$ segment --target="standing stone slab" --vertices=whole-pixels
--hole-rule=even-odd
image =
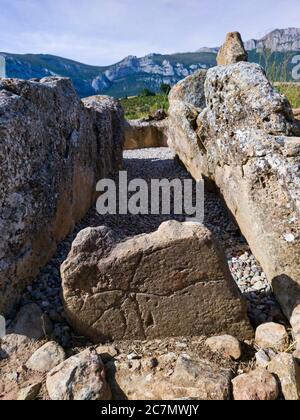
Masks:
[[[208,70],[204,87],[207,106],[192,125],[185,110],[189,103],[177,101],[170,105],[170,120],[172,126],[169,133],[169,144],[196,180],[203,176],[216,184],[229,209],[236,219],[243,234],[247,240],[252,251],[261,264],[285,313],[290,319],[296,335],[300,336],[298,313],[300,304],[300,137],[295,137],[299,132],[291,107],[287,99],[276,91],[268,81],[264,71],[259,65],[241,62],[227,66],[219,66]],[[178,135],[173,135],[174,131],[180,132],[180,140]],[[178,113],[180,109],[184,110],[178,119]],[[199,97],[203,95],[202,87],[199,91]]]
[[[167,129],[168,123],[167,119],[160,121],[154,121],[134,120],[126,121],[124,126],[125,130],[125,137],[124,150],[142,149],[147,148],[167,147]]]
[[[54,253],[58,243],[68,235],[75,225],[86,213],[90,209],[95,197],[96,182],[118,168],[122,158],[123,130],[123,113],[119,103],[110,98],[100,97],[86,100],[84,105],[77,95],[70,80],[55,77],[34,81],[26,81],[15,79],[0,79],[0,239],[0,313],[8,313],[17,300],[22,290],[37,274],[40,268],[47,263]]]
[[[246,62],[248,61],[248,54],[245,49],[241,36],[239,32],[231,32],[227,34],[225,42],[219,51],[217,58],[217,64],[225,66],[228,65],[243,61]]]
[[[252,336],[252,330],[246,315],[246,307],[236,286],[229,273],[225,258],[214,241],[210,232],[201,225],[192,223],[180,223],[173,221],[162,224],[158,231],[151,234],[138,236],[118,244],[116,236],[107,227],[89,228],[80,232],[73,244],[71,252],[62,267],[63,290],[66,314],[73,327],[79,332],[95,342],[110,339],[139,339],[178,336],[212,335],[216,333],[229,333],[243,339]]]

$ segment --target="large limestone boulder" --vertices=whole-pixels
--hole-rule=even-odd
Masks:
[[[150,121],[136,120],[126,121],[125,126],[125,139],[124,148],[125,150],[132,149],[138,149],[160,147],[167,147],[167,119],[160,121]]]
[[[0,223],[0,313],[8,312],[19,296],[20,291],[35,277],[40,267],[44,265],[54,253],[57,245],[73,228],[75,223],[80,220],[91,206],[95,197],[95,185],[98,180],[118,168],[122,158],[123,130],[123,113],[119,104],[111,98],[101,97],[86,100],[84,105],[74,90],[70,80],[59,78],[45,78],[38,82],[13,79],[0,79],[0,204],[1,208]]]
[[[205,95],[207,106],[198,116],[196,124],[197,128],[193,128],[184,113],[177,122],[181,127],[180,144],[170,129],[169,143],[191,173],[196,179],[203,175],[217,185],[230,210],[235,217],[254,254],[260,262],[270,281],[286,315],[290,318],[295,330],[299,319],[297,307],[300,303],[300,156],[300,138],[294,136],[298,130],[289,101],[274,89],[267,79],[264,71],[258,64],[239,63],[228,66],[218,66],[208,71],[205,83]],[[198,95],[202,95],[201,88]]]
[[[201,169],[203,165],[203,160],[199,154],[199,142],[197,134],[195,130],[197,126],[196,122],[200,112],[206,107],[206,103],[204,91],[204,86],[207,70],[199,70],[199,71],[183,80],[173,87],[169,95],[169,100],[168,137],[168,143],[183,162],[194,178],[198,181],[202,180]],[[190,141],[185,141],[187,137]]]
[[[74,329],[94,342],[123,339],[137,339],[182,336],[212,335],[222,333],[228,333],[243,339],[252,336],[252,331],[246,315],[246,307],[236,286],[229,273],[225,258],[212,237],[211,233],[201,225],[188,222],[183,224],[173,221],[162,224],[158,231],[151,234],[138,236],[119,243],[115,234],[106,227],[90,228],[81,231],[73,243],[71,251],[61,270],[66,315]]]
[[[220,65],[225,66],[239,62],[248,62],[248,54],[245,49],[241,36],[239,32],[231,32],[227,34],[225,42],[221,48],[218,53],[217,60],[217,64]]]

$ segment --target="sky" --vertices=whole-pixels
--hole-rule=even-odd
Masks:
[[[40,53],[51,54],[73,59],[84,63],[96,65],[109,65],[119,61],[129,55],[143,56],[153,52],[165,54],[169,53],[193,51],[205,46],[213,47],[221,45],[228,31],[240,31],[244,39],[259,38],[275,28],[300,27],[300,0],[294,0],[138,0],[0,0],[0,51],[14,53]]]

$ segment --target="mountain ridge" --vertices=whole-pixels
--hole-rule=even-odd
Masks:
[[[80,63],[71,59],[45,54],[20,54],[0,53],[6,59],[6,77],[29,79],[38,79],[49,76],[59,76],[71,78],[78,93],[82,97],[98,94],[104,94],[116,97],[134,96],[146,88],[158,93],[162,83],[173,85],[183,78],[194,73],[198,69],[207,69],[216,65],[217,47],[213,48],[204,47],[195,52],[168,54],[161,54],[155,53],[140,57],[131,55],[110,66],[97,66]],[[249,52],[249,60],[264,65],[267,61],[263,53],[265,49],[271,49],[271,60],[268,56],[268,65],[275,63],[272,67],[283,64],[286,60],[285,52],[300,51],[300,29],[293,28],[276,29],[261,39],[247,41],[245,45]],[[291,71],[290,65],[287,65],[287,73],[289,79]]]

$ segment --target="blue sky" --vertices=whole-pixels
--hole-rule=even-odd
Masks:
[[[217,46],[221,44],[227,32],[237,30],[241,32],[244,39],[257,38],[276,28],[300,27],[300,0],[147,0],[0,0],[0,51],[19,53],[47,53],[66,57],[90,64],[106,65],[116,62],[128,55],[136,55],[141,56],[154,52],[166,53],[194,51],[203,46]]]

